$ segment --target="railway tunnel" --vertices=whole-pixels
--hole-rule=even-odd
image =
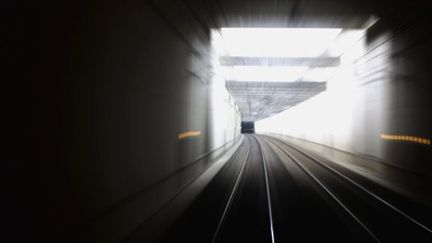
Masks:
[[[429,66],[432,54],[431,6],[428,1],[348,0],[226,0],[36,1],[3,2],[2,23],[4,64],[2,73],[3,133],[2,173],[3,185],[3,242],[371,242],[432,242],[432,163],[430,99],[432,72]]]

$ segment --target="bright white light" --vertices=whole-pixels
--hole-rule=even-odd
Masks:
[[[255,127],[255,132],[274,132],[304,139],[348,151],[357,151],[361,146],[372,147],[377,158],[381,152],[381,143],[368,144],[374,140],[367,139],[359,143],[358,136],[360,130],[381,131],[382,124],[386,124],[382,106],[371,109],[366,109],[365,105],[370,94],[364,91],[364,86],[358,85],[364,80],[363,75],[376,66],[382,66],[386,63],[374,64],[363,57],[367,50],[364,35],[366,30],[344,30],[326,52],[326,55],[335,56],[340,56],[340,67],[312,68],[304,75],[303,80],[310,81],[326,81],[327,83],[325,91],[291,108],[273,116],[256,122]],[[376,89],[373,93],[384,99],[385,95],[382,90]],[[381,55],[390,49],[384,50],[375,49],[376,55]],[[372,122],[364,126],[365,118]],[[385,60],[385,55],[377,60]],[[392,47],[383,45],[383,49]],[[386,35],[385,39],[390,38]]]
[[[225,48],[226,55],[235,56],[264,57],[317,57],[323,54],[334,41],[342,30],[340,29],[294,28],[222,28],[221,31]]]
[[[327,81],[335,75],[338,68],[336,67],[330,67],[326,68],[315,68],[311,69],[303,76],[303,80],[305,81],[309,81],[322,82]]]
[[[225,80],[236,81],[262,81],[285,82],[290,82],[295,81],[299,79],[306,73],[309,68],[307,67],[279,67],[257,66],[236,66],[232,67],[221,67],[221,75]]]
[[[330,46],[329,50],[329,54],[333,56],[340,56],[345,53],[345,52],[351,48],[363,38],[366,32],[366,30],[360,29],[358,30],[345,30],[342,32],[340,34],[333,44]]]

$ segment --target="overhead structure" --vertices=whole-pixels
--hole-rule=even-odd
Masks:
[[[314,58],[304,57],[249,57],[227,56],[221,56],[220,59],[220,64],[223,66],[291,66],[293,67],[298,66],[321,67],[336,67],[340,65],[340,57],[318,57]]]
[[[245,81],[226,81],[226,87],[242,110],[242,121],[257,121],[290,108],[326,90],[326,82],[267,82]]]
[[[326,83],[339,71],[343,65],[340,57],[342,53],[357,43],[365,33],[361,30],[334,28],[223,28],[215,34],[221,37],[215,41],[217,47],[222,48],[218,52],[218,58],[219,64],[218,75],[226,81],[226,87],[240,108],[243,121],[258,121],[288,109],[326,90]]]

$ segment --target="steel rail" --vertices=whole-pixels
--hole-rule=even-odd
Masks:
[[[249,138],[249,146],[244,159],[242,166],[238,175],[236,181],[230,194],[230,196],[226,204],[223,212],[215,232],[212,238],[211,243],[215,242],[220,231],[225,221],[227,215],[232,203],[234,197],[237,191],[246,165],[252,145],[252,144]]]
[[[263,151],[261,143],[260,143],[258,138],[255,135],[253,136],[257,142],[260,149],[260,152],[262,163],[264,170],[265,179],[266,189],[267,199],[269,215],[270,226],[271,240],[272,243],[275,243],[274,231],[273,220],[273,216],[271,202],[270,189],[268,177],[268,173],[266,167],[266,161],[262,151]]]
[[[278,139],[274,139],[286,145],[310,159],[337,175],[341,177],[366,193],[372,197],[379,201],[393,210],[411,222],[415,224],[426,231],[432,234],[432,229],[431,229],[423,224],[392,204],[388,202],[363,186],[349,178],[333,168],[327,165],[318,159],[303,151],[289,144]]]
[[[329,194],[331,198],[332,198],[359,224],[375,241],[381,243],[381,242],[375,234],[357,217],[340,199],[323,183],[308,169],[297,159],[292,156],[292,154],[287,151],[278,144],[276,143],[272,143],[275,145],[280,149],[297,165],[310,177],[322,188]]]

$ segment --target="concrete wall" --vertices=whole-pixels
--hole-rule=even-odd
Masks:
[[[6,72],[7,91],[5,102],[6,125],[5,140],[8,145],[14,144],[5,155],[6,165],[5,175],[11,195],[7,197],[9,227],[7,231],[19,242],[24,240],[63,241],[110,212],[117,210],[157,183],[189,165],[202,156],[236,137],[240,133],[232,119],[239,116],[238,110],[229,98],[215,95],[215,81],[212,75],[212,54],[210,33],[188,9],[183,3],[162,1],[155,4],[150,1],[35,1],[11,3],[8,9],[14,13],[7,17],[8,22],[6,49],[10,62]],[[178,140],[178,134],[186,131],[201,131],[200,135]],[[117,229],[110,229],[103,233],[107,236],[113,233]],[[136,212],[146,208],[147,204],[140,204]],[[215,117],[227,121],[222,124],[216,123]],[[117,223],[129,223],[126,216]],[[188,178],[178,181],[179,189]],[[138,225],[130,225],[128,230],[132,231]],[[111,238],[115,242],[121,239]]]
[[[430,125],[432,121],[430,113],[432,103],[428,101],[428,94],[431,89],[431,79],[432,71],[428,65],[432,52],[432,31],[428,26],[429,20],[423,14],[416,12],[393,11],[391,16],[383,14],[377,24],[368,29],[363,38],[360,38],[357,44],[346,50],[341,57],[341,64],[335,76],[328,80],[328,90],[305,102],[270,118],[256,123],[256,130],[262,132],[272,132],[285,134],[315,142],[361,155],[378,159],[398,167],[423,174],[432,175],[432,151],[431,146],[414,142],[400,141],[390,141],[381,138],[381,134],[404,135],[431,139],[432,133]]]

